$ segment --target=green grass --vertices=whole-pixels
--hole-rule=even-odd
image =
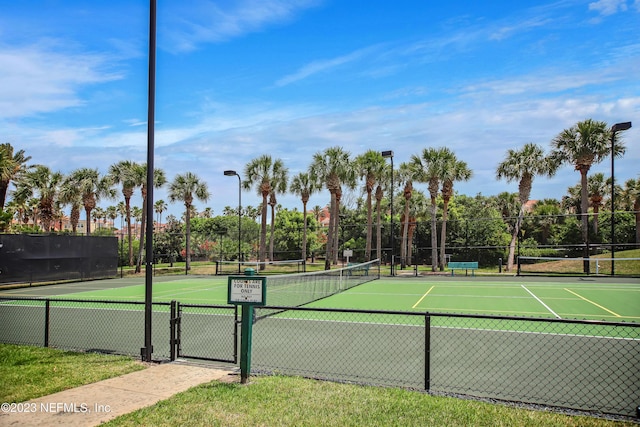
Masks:
[[[583,275],[583,262],[576,260],[557,260],[555,261],[549,261],[528,265],[523,264],[522,269],[523,273],[547,274],[564,274]],[[625,261],[624,258],[640,258],[640,249],[616,252],[615,271],[616,275],[631,276],[640,276],[640,260]],[[597,261],[603,258],[607,259],[612,257],[610,253],[604,254],[592,255],[590,261],[590,270],[592,274],[611,275],[611,261]]]
[[[154,405],[117,418],[103,425],[110,427],[147,425],[164,426],[186,425],[195,426],[412,426],[620,426],[634,424],[581,416],[569,416],[557,413],[521,409],[469,400],[430,396],[423,393],[393,388],[382,388],[325,382],[292,377],[255,377],[248,385],[214,382],[194,388]]]
[[[80,353],[47,348],[0,344],[0,402],[19,402],[54,393],[71,388],[136,371],[145,368],[144,364],[130,357],[108,355],[93,353]]]
[[[193,388],[154,405],[117,418],[104,426],[130,426],[137,425],[172,426],[178,425],[201,426],[363,426],[469,426],[630,426],[635,424],[582,416],[569,416],[558,413],[529,410],[468,400],[434,396],[402,389],[352,385],[318,381],[292,377],[273,376],[269,377],[253,377],[248,385],[216,381]],[[67,352],[53,349],[1,344],[0,349],[0,402],[19,402],[145,368],[142,364],[130,358],[100,354]]]

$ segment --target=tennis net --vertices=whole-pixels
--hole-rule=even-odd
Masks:
[[[518,264],[518,270],[520,275],[585,275],[585,265],[588,261],[589,267],[589,274],[598,275],[611,275],[612,267],[616,275],[640,275],[640,258],[617,258],[604,257],[600,255],[592,257],[543,257],[523,256],[519,257]]]
[[[266,285],[267,290],[266,301],[268,306],[283,307],[298,307],[327,297],[357,286],[380,278],[380,261],[376,259],[365,263],[355,264],[342,268],[306,273],[278,275],[268,277]],[[261,318],[284,310],[278,310],[260,309]]]
[[[295,260],[269,261],[264,262],[256,261],[216,261],[216,275],[231,275],[240,273],[242,274],[246,268],[254,268],[258,274],[276,274],[301,273],[305,271],[305,261],[301,259],[297,259]]]

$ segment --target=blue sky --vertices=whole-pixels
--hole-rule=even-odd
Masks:
[[[241,0],[158,0],[155,166],[163,169],[169,179],[190,170],[208,184],[212,197],[207,203],[195,202],[197,208],[210,207],[219,215],[225,206],[237,206],[237,178],[222,176],[225,168],[242,172],[246,163],[264,153],[283,160],[292,175],[307,169],[313,154],[338,144],[356,156],[369,149],[393,151],[396,166],[428,147],[449,146],[474,171],[472,180],[454,185],[460,193],[491,195],[504,191],[517,192],[517,184],[495,180],[495,168],[509,150],[533,141],[548,150],[552,137],[581,120],[591,118],[609,123],[632,121],[635,126],[623,134],[628,153],[614,164],[617,182],[640,177],[640,0],[476,1]],[[78,167],[97,167],[105,174],[109,165],[124,159],[145,163],[147,156],[148,1],[132,0],[23,0],[3,3],[0,13],[0,141],[25,150],[32,160],[67,174]],[[567,187],[579,183],[579,174],[567,165],[553,178],[535,178],[531,199],[562,198]],[[294,195],[281,195],[277,198],[284,207],[301,209],[301,202]],[[330,196],[326,190],[311,197],[309,205],[327,205]],[[242,204],[257,206],[261,200],[254,192],[242,192]],[[610,176],[610,159],[591,169]],[[184,207],[178,203],[169,206],[169,213],[180,216]],[[155,191],[154,199],[168,200],[165,189]],[[101,202],[104,208],[118,200]],[[353,203],[356,193],[344,200]],[[415,186],[426,193],[426,185]]]

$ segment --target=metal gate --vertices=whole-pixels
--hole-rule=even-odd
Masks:
[[[171,360],[175,360],[177,357],[233,363],[238,363],[238,307],[183,304],[172,300],[171,307]]]

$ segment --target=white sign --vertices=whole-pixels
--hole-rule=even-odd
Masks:
[[[349,249],[345,249],[343,253],[343,256],[346,257],[352,257],[353,255],[353,250]]]
[[[263,299],[264,295],[263,288],[264,282],[263,278],[235,278],[230,279],[229,296],[229,303],[253,303],[262,304],[264,303]]]

